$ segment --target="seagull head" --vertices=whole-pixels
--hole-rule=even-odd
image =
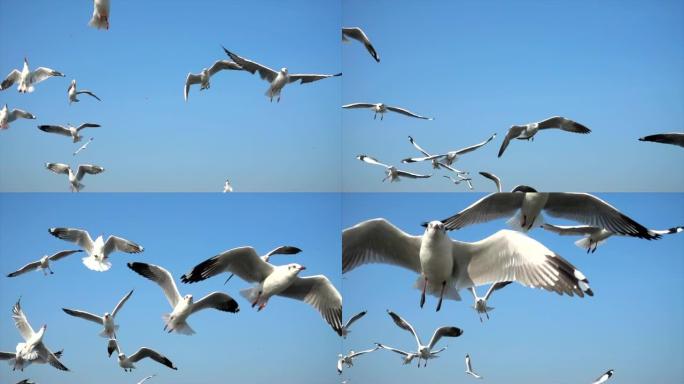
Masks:
[[[190,294],[188,294],[184,296],[184,300],[188,303],[192,303],[193,301],[193,296]]]
[[[286,67],[282,67],[284,68],[281,68],[281,72],[284,74],[288,74],[288,69]]]
[[[103,317],[106,321],[107,320],[111,318],[111,314],[107,312],[105,313],[104,313]]]
[[[297,274],[303,270],[304,270],[307,268],[297,263],[292,263],[287,266],[288,271],[293,272],[291,273]]]
[[[434,220],[436,221],[425,222],[422,226],[426,228],[426,233],[446,233],[444,224],[440,221]]]

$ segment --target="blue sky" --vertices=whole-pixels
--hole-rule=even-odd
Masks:
[[[417,277],[414,273],[389,265],[365,265],[345,274],[342,281],[347,315],[367,308],[368,314],[354,326],[344,346],[345,350],[361,350],[380,342],[405,350],[415,346],[412,336],[394,325],[384,310],[392,309],[413,324],[425,343],[438,326],[451,325],[463,328],[464,334],[459,339],[443,339],[439,345],[449,347],[439,358],[429,362],[427,369],[402,366],[399,356],[386,350],[360,357],[346,373],[351,382],[389,382],[397,384],[423,382],[439,384],[473,381],[464,374],[464,356],[469,352],[475,370],[489,382],[514,384],[557,383],[589,383],[609,368],[615,369],[615,383],[636,384],[649,382],[672,383],[684,381],[684,332],[681,325],[684,320],[684,259],[684,236],[674,235],[652,242],[630,238],[616,237],[610,239],[593,254],[588,255],[572,243],[577,239],[534,230],[530,235],[577,266],[587,277],[596,296],[580,299],[523,287],[516,283],[494,294],[488,303],[496,309],[490,313],[491,319],[482,324],[472,307],[472,295],[462,291],[463,302],[446,301],[439,313],[435,312],[436,298],[428,296],[424,309],[419,308],[420,292],[412,287]],[[441,219],[465,207],[476,199],[477,195],[455,194],[386,194],[344,194],[343,199],[343,226],[348,227],[367,219],[384,217],[409,234],[423,233],[420,223],[426,220]],[[610,194],[598,195],[647,227],[664,228],[682,224],[683,194]],[[463,241],[476,241],[506,227],[504,219],[450,233],[451,237]],[[487,289],[481,287],[478,292],[483,295]]]
[[[0,350],[13,350],[20,337],[11,319],[11,307],[21,295],[25,312],[35,329],[47,322],[46,344],[54,350],[64,348],[63,363],[73,371],[65,374],[45,365],[32,365],[22,373],[13,372],[4,362],[0,368],[0,383],[15,382],[28,376],[39,383],[133,383],[154,372],[159,376],[149,383],[214,383],[224,381],[227,374],[235,382],[271,383],[287,377],[290,382],[312,382],[314,378],[329,382],[336,380],[335,360],[340,347],[340,339],[315,310],[303,303],[288,299],[273,298],[266,309],[257,314],[237,292],[250,285],[235,277],[224,287],[225,276],[190,285],[179,283],[180,276],[198,263],[220,252],[238,246],[251,245],[264,254],[278,245],[294,245],[304,250],[294,257],[276,256],[272,261],[276,264],[296,262],[308,267],[304,275],[325,274],[340,288],[340,196],[335,194],[106,194],[88,195],[56,194],[3,194],[0,198],[0,270],[3,276],[0,280]],[[37,272],[10,279],[3,275],[47,253],[70,248],[74,245],[49,236],[47,229],[53,226],[70,226],[88,229],[93,234],[117,234],[145,246],[145,252],[138,255],[112,254],[113,269],[105,273],[92,272],[83,266],[77,254],[53,264],[54,275],[46,277]],[[174,275],[181,293],[199,297],[216,290],[228,293],[238,301],[242,310],[237,314],[208,310],[193,315],[188,321],[197,333],[192,336],[164,334],[161,314],[171,312],[160,288],[127,268],[126,262],[139,261],[162,265]],[[114,360],[106,357],[106,339],[100,337],[97,325],[63,314],[62,307],[86,310],[99,314],[110,310],[129,289],[136,289],[118,316],[120,346],[129,354],[146,345],[167,355],[179,368],[177,372],[151,361],[140,362],[134,373],[125,373]]]
[[[383,121],[374,121],[372,111],[344,110],[342,116],[343,132],[342,162],[344,191],[463,191],[465,186],[453,186],[440,174],[428,180],[408,180],[393,184],[382,183],[382,169],[359,162],[354,156],[363,153],[416,172],[432,173],[428,164],[408,166],[400,164],[401,159],[418,155],[406,138],[411,134],[422,147],[436,153],[459,149],[482,141],[495,132],[499,134],[495,141],[458,161],[458,167],[472,172],[477,191],[493,191],[493,184],[477,175],[478,170],[498,174],[507,186],[526,183],[544,190],[621,191],[684,191],[684,173],[661,174],[684,161],[683,148],[636,141],[638,137],[657,132],[684,131],[684,26],[682,1],[515,1],[443,1],[413,2],[345,0],[343,25],[363,27],[382,59],[378,65],[360,45],[344,46],[342,60],[344,72],[342,102],[380,102],[405,107],[417,113],[435,117],[435,121],[423,121],[388,113]],[[513,141],[501,159],[495,156],[510,125],[537,121],[560,114],[586,125],[594,131],[587,136],[557,131],[541,132],[533,142]]]
[[[69,191],[65,176],[52,174],[43,167],[44,162],[93,163],[107,168],[104,174],[83,179],[88,191],[221,191],[225,179],[230,177],[236,191],[336,191],[340,189],[340,130],[341,77],[306,85],[292,84],[283,91],[280,104],[270,103],[264,94],[269,84],[246,72],[226,72],[215,75],[207,92],[192,88],[188,103],[184,102],[182,92],[187,72],[197,73],[226,56],[221,46],[275,69],[287,66],[292,73],[341,73],[340,26],[340,1],[293,1],[284,6],[280,1],[236,2],[166,0],[163,7],[156,2],[116,1],[112,5],[109,31],[99,31],[86,26],[92,14],[92,2],[68,2],[8,0],[0,2],[0,35],[13,37],[5,40],[0,61],[0,77],[21,66],[25,55],[32,67],[46,66],[65,73],[67,78],[51,78],[38,85],[34,94],[20,95],[14,88],[0,93],[0,103],[33,112],[37,121],[18,120],[0,136],[0,191]],[[67,138],[39,132],[37,124],[79,124],[86,121],[102,124],[102,129],[85,131],[86,137],[96,137],[89,148],[74,158],[71,153],[78,147]],[[69,107],[65,90],[74,77],[81,88],[90,89],[103,99],[101,103],[87,96]]]

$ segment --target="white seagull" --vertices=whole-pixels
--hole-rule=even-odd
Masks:
[[[353,316],[342,326],[341,335],[345,340],[347,336],[351,331],[349,329],[354,322],[355,322],[367,314],[367,311],[363,311],[358,313]]]
[[[64,250],[56,253],[52,255],[45,255],[40,259],[36,261],[29,263],[25,265],[19,269],[7,275],[7,277],[15,277],[30,271],[37,270],[41,270],[46,277],[48,275],[47,271],[49,271],[49,274],[55,274],[50,267],[50,262],[59,260],[74,253],[83,252],[82,250]]]
[[[471,363],[471,359],[468,353],[465,358],[465,362],[466,368],[465,373],[475,378],[476,379],[482,379],[482,377],[474,372],[473,372]]]
[[[57,76],[64,77],[65,75],[57,71],[44,67],[38,67],[35,71],[30,71],[28,64],[28,61],[25,57],[22,71],[14,68],[0,84],[0,90],[5,90],[12,86],[15,83],[19,83],[17,88],[20,93],[29,93],[34,91],[34,85],[47,79],[47,78]]]
[[[300,253],[302,249],[292,246],[280,246],[270,251],[266,255],[260,256],[263,261],[268,263],[272,255],[280,254],[287,255],[292,255]],[[231,274],[224,283],[225,285],[235,274]]]
[[[127,264],[129,268],[144,277],[158,284],[162,289],[165,296],[172,308],[172,312],[162,316],[165,323],[164,330],[170,333],[174,331],[181,334],[190,335],[195,333],[186,321],[190,315],[205,309],[214,309],[225,312],[236,313],[240,310],[238,304],[231,296],[221,292],[213,292],[195,302],[192,295],[181,296],[170,272],[162,267],[155,265],[137,262]]]
[[[223,193],[226,193],[233,192],[233,188],[231,184],[229,179],[226,179],[225,183],[224,184]]]
[[[575,245],[582,249],[586,249],[587,253],[594,253],[599,245],[603,243],[616,233],[599,227],[585,225],[575,226],[562,226],[543,223],[541,227],[551,232],[557,233],[562,236],[585,236],[581,239],[576,241]],[[649,230],[649,233],[656,235],[662,235],[679,233],[684,231],[684,227],[680,226],[664,230]]]
[[[266,94],[272,103],[273,98],[277,96],[277,102],[280,102],[280,94],[285,85],[299,81],[303,84],[309,83],[328,78],[341,76],[343,73],[331,74],[290,74],[287,68],[282,68],[279,72],[258,63],[239,56],[223,47],[226,54],[243,69],[253,74],[259,72],[260,77],[265,80],[270,84]]]
[[[107,312],[100,316],[84,311],[62,308],[64,312],[72,316],[81,318],[86,320],[91,321],[103,326],[103,331],[98,335],[108,338],[116,338],[116,332],[119,328],[119,325],[116,325],[114,321],[117,314],[130,297],[134,291],[132,290],[124,296],[116,305],[111,313]]]
[[[94,139],[92,136],[88,141],[81,145],[72,155],[74,156],[76,155],[87,148],[88,146]]]
[[[542,212],[554,217],[576,221],[584,224],[601,227],[622,235],[637,237],[649,240],[660,238],[660,235],[652,233],[646,228],[625,215],[606,202],[595,196],[585,193],[559,192],[543,193],[537,192],[527,186],[520,186],[513,190],[522,192],[509,193],[505,192],[489,194],[458,213],[446,219],[441,220],[447,230],[459,229],[472,224],[480,223],[513,216],[507,223],[516,229],[526,231],[542,225],[544,221]]]
[[[379,348],[391,351],[396,353],[402,356],[402,360],[404,365],[408,365],[412,362],[414,358],[418,357],[418,354],[410,352],[405,351],[387,346],[380,343],[375,343]],[[446,349],[447,348],[443,348],[431,353],[436,354]]]
[[[499,150],[498,157],[501,157],[512,139],[527,140],[532,140],[539,130],[555,128],[574,133],[587,134],[591,132],[591,130],[585,126],[574,121],[560,116],[554,116],[539,122],[530,123],[523,125],[513,125],[509,130]]]
[[[465,177],[458,174],[457,173],[458,178],[458,179],[447,175],[443,175],[443,177],[449,179],[453,184],[458,185],[462,182],[465,182],[470,190],[474,190],[471,181],[473,180],[469,177]]]
[[[342,297],[326,276],[320,275],[301,277],[297,275],[306,268],[296,263],[279,266],[275,266],[263,260],[252,247],[239,247],[224,252],[202,262],[180,278],[183,283],[195,283],[225,272],[233,273],[245,281],[255,283],[253,288],[245,289],[240,292],[251,304],[261,310],[265,307],[272,296],[282,296],[303,301],[318,310],[335,332],[341,335],[342,329]]]
[[[595,380],[592,384],[602,384],[608,381],[613,376],[614,372],[614,371],[612,368]]]
[[[386,177],[382,180],[383,182],[389,179],[389,182],[399,182],[401,177],[414,178],[412,179],[423,178],[428,178],[433,175],[427,175],[417,174],[397,169],[394,165],[390,166],[380,162],[374,158],[366,155],[358,155],[356,158],[359,160],[369,164],[383,166],[386,170]]]
[[[398,107],[390,106],[383,103],[350,103],[352,104],[343,105],[342,108],[349,109],[357,109],[361,108],[372,109],[374,112],[374,119],[376,119],[379,113],[383,121],[384,115],[389,111],[399,113],[403,115],[420,119],[429,120],[435,120],[431,117],[422,116],[414,113],[406,109]]]
[[[584,296],[593,294],[584,275],[567,261],[537,241],[517,231],[502,230],[480,241],[469,243],[450,239],[443,224],[437,220],[428,223],[422,236],[409,235],[382,218],[365,221],[343,231],[342,246],[342,272],[346,273],[361,265],[371,263],[383,263],[403,267],[419,274],[415,287],[421,290],[420,307],[424,305],[426,292],[438,297],[437,311],[441,309],[442,299],[461,300],[458,290],[506,281],[517,281],[524,286],[541,288],[561,294]]]
[[[206,89],[210,89],[210,79],[213,75],[222,70],[242,70],[241,66],[234,62],[226,60],[217,60],[211,67],[205,68],[198,74],[188,73],[185,83],[184,90],[184,99],[187,101],[190,88],[192,84],[200,84],[200,91]]]
[[[421,360],[424,360],[424,368],[427,364],[427,360],[438,357],[437,354],[445,349],[445,347],[437,351],[432,350],[442,337],[458,337],[462,335],[463,331],[457,327],[449,326],[444,326],[436,329],[428,344],[423,344],[412,325],[395,313],[388,310],[388,313],[397,326],[409,332],[414,336],[417,346],[418,367],[420,367]]]
[[[349,39],[357,40],[363,44],[369,53],[375,60],[376,62],[380,63],[380,58],[377,52],[373,46],[370,40],[362,29],[358,27],[342,27],[342,42],[349,42]]]
[[[155,374],[148,376],[139,381],[137,384],[142,384],[146,381],[156,376],[156,374]]]
[[[346,355],[338,354],[337,370],[338,374],[342,374],[344,364],[347,368],[351,368],[353,365],[353,359],[361,355],[368,353],[373,352],[381,348],[377,345],[376,348],[356,352],[352,350]]]
[[[402,160],[402,163],[409,163],[425,161],[439,160],[443,160],[447,165],[451,165],[460,158],[460,156],[473,151],[485,145],[491,141],[496,137],[496,132],[486,140],[480,143],[467,147],[454,151],[450,151],[446,153],[442,154],[432,155],[426,155],[425,157],[413,158],[409,158]],[[409,135],[410,142],[415,146],[416,145]]]
[[[439,158],[432,158],[431,162],[433,169],[437,169],[442,168],[449,170],[459,175],[468,174],[470,172],[461,171],[452,167],[453,166],[441,162]],[[410,136],[408,136],[411,144],[420,152],[427,157],[433,156],[430,154],[417,144],[414,139]]]
[[[118,362],[119,366],[125,370],[123,371],[132,371],[132,369],[136,368],[134,364],[145,358],[149,358],[174,370],[178,370],[167,357],[147,347],[141,347],[137,352],[127,357],[120,349],[116,339],[110,339],[108,342],[108,351],[109,357],[115,351],[117,352]]]
[[[70,105],[73,102],[78,102],[80,101],[77,96],[80,94],[85,94],[89,95],[93,97],[99,101],[101,101],[102,100],[91,91],[87,90],[77,90],[77,84],[75,79],[73,79],[69,87],[68,88],[68,100]]]
[[[675,145],[682,147],[684,147],[684,133],[678,132],[673,132],[669,133],[656,134],[650,135],[639,138],[639,141],[647,141]]]
[[[88,268],[95,271],[108,271],[111,267],[111,263],[108,256],[113,252],[138,253],[145,251],[143,247],[126,239],[116,236],[109,236],[105,242],[102,235],[98,236],[94,242],[86,230],[71,228],[58,227],[49,229],[49,233],[58,238],[70,242],[75,243],[81,247],[87,252],[88,256],[82,259],[84,265]]]
[[[77,173],[74,173],[69,165],[62,163],[46,163],[45,167],[54,173],[68,175],[68,179],[70,184],[70,190],[73,192],[78,192],[86,186],[80,182],[86,174],[95,175],[104,172],[104,168],[96,165],[88,164],[80,164],[77,169]]]
[[[19,118],[32,119],[37,119],[34,115],[30,113],[20,109],[12,109],[10,112],[6,103],[0,110],[0,130],[9,129],[9,124]]]
[[[487,304],[488,299],[489,299],[494,291],[499,290],[503,288],[512,283],[511,281],[499,282],[491,285],[487,291],[484,297],[478,297],[475,287],[470,287],[470,290],[473,296],[474,300],[473,308],[478,314],[481,322],[483,321],[482,314],[485,314],[487,319],[489,319],[488,312],[495,309],[493,307],[489,307]]]
[[[89,26],[99,29],[109,29],[110,2],[109,0],[94,0],[94,6],[92,18],[89,22]]]
[[[69,137],[71,137],[74,143],[81,141],[83,137],[79,135],[80,131],[86,128],[93,128],[102,127],[98,124],[90,123],[84,123],[77,127],[68,124],[65,128],[65,126],[55,125],[39,125],[38,127],[41,131],[49,133],[53,133]]]

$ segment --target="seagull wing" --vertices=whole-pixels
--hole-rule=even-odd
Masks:
[[[66,308],[62,308],[63,311],[67,314],[72,316],[77,317],[102,325],[104,324],[104,319],[101,317],[91,313],[83,311],[78,310],[74,310]]]
[[[408,136],[410,142],[414,147],[415,148],[425,156],[428,157],[432,156],[431,155],[416,143],[412,136]]]
[[[502,289],[512,283],[512,281],[507,281],[505,282],[499,282],[491,285],[487,291],[484,297],[485,301],[489,299],[493,292]]]
[[[379,347],[379,348],[388,350],[399,354],[405,356],[409,356],[414,354],[401,350],[391,347],[378,343],[375,344]]]
[[[257,253],[252,247],[239,247],[224,252],[204,261],[197,265],[189,272],[183,275],[180,280],[184,283],[194,283],[217,275],[224,272],[230,272],[235,274],[247,282],[261,282],[272,273],[273,269],[272,265],[262,260]]]
[[[49,233],[56,237],[61,239],[67,241],[75,243],[85,250],[89,253],[91,253],[93,249],[93,241],[90,236],[88,232],[84,230],[71,228],[62,228],[50,228]]]
[[[353,323],[367,314],[367,311],[362,311],[353,316],[344,324],[344,328],[346,329],[350,327]]]
[[[279,295],[294,299],[303,301],[318,310],[335,332],[341,335],[342,331],[342,296],[325,275],[315,275],[301,278],[297,277],[292,284]]]
[[[417,178],[429,178],[433,175],[428,175],[412,173],[407,171],[401,170],[397,170],[397,174],[400,176],[410,178],[416,179]]]
[[[364,45],[367,50],[376,61],[376,62],[380,62],[379,56],[369,39],[362,29],[357,27],[353,27],[349,28],[342,28],[342,35],[354,39],[364,44]]]
[[[436,329],[428,345],[428,347],[431,351],[438,342],[442,337],[457,337],[461,336],[463,332],[460,328],[448,326],[444,326]]]
[[[343,358],[339,358],[337,364],[337,370],[338,374],[341,374],[343,370]]]
[[[212,76],[216,73],[222,70],[242,70],[243,68],[238,64],[232,61],[226,60],[217,60],[209,69],[209,74]]]
[[[53,133],[62,135],[71,137],[71,133],[69,129],[65,127],[57,125],[39,125],[38,127],[41,131],[49,133]]]
[[[505,217],[510,217],[521,207],[524,196],[524,193],[513,193],[504,192],[489,194],[458,213],[446,219],[442,220],[447,230],[459,229],[468,225],[485,222]]]
[[[486,140],[480,143],[467,147],[461,149],[456,151],[457,156],[458,155],[462,155],[473,151],[485,145],[491,141],[496,137],[496,133],[495,133]]]
[[[342,108],[349,109],[369,108],[373,108],[378,104],[370,103],[350,103],[352,104],[343,105]]]
[[[59,370],[66,371],[70,371],[67,367],[60,362],[58,356],[47,348],[41,341],[36,347],[40,356],[47,356],[47,361],[50,365]],[[61,356],[61,351],[60,354]]]
[[[118,355],[120,353],[120,349],[118,345],[118,343],[116,339],[109,339],[108,342],[108,348],[107,346],[108,355],[111,356],[111,354],[115,351],[116,351]]]
[[[600,228],[589,226],[584,225],[578,226],[560,226],[544,223],[542,226],[543,229],[556,233],[560,235],[574,236],[585,235],[590,235],[594,232],[601,229]]]
[[[201,76],[196,74],[188,73],[187,77],[186,78],[184,89],[184,97],[185,101],[187,101],[190,88],[191,85],[196,84],[200,84],[201,82]]]
[[[11,273],[6,276],[8,277],[15,277],[30,271],[32,271],[36,269],[41,265],[40,261],[36,261],[27,264],[22,267],[16,271]]]
[[[684,133],[678,133],[674,132],[672,133],[666,133],[649,135],[644,137],[639,138],[639,141],[648,141],[667,144],[677,145],[684,148]]]
[[[288,82],[293,83],[301,80],[301,84],[309,83],[328,78],[342,76],[342,73],[338,73],[336,74],[292,74],[288,75]]]
[[[76,178],[79,182],[83,178],[85,174],[90,174],[94,175],[99,173],[104,172],[104,168],[96,165],[88,164],[81,164],[78,168],[76,175]]]
[[[134,291],[135,290],[132,290],[124,296],[117,304],[112,312],[111,316],[115,318],[117,314],[121,309],[126,302],[130,297]]]
[[[36,70],[30,73],[30,79],[31,83],[37,83],[41,82],[49,77],[58,76],[64,77],[64,74],[49,68],[43,67],[37,67]]]
[[[129,268],[144,277],[158,284],[163,290],[164,294],[172,308],[175,308],[178,302],[182,299],[171,274],[165,269],[159,266],[155,265],[138,262],[127,263]]]
[[[491,180],[495,183],[497,190],[497,192],[502,192],[502,185],[500,179],[495,175],[491,173],[487,172],[479,172],[480,175]]]
[[[427,120],[433,120],[433,118],[429,117],[422,116],[414,113],[406,109],[398,107],[390,106],[386,106],[387,110],[388,110],[408,116]]]
[[[376,348],[355,352],[352,354],[348,356],[351,358],[355,358],[358,356],[372,352],[373,352],[380,348],[381,347],[376,347]]]
[[[49,260],[52,261],[56,261],[73,254],[75,253],[84,252],[81,250],[64,250],[66,251],[61,251],[49,256]]]
[[[253,74],[259,72],[260,77],[270,83],[277,77],[278,73],[270,68],[256,62],[245,59],[232,52],[228,51],[224,46],[223,48],[224,52],[236,63],[243,69]]]
[[[370,164],[384,166],[382,167],[389,168],[390,166],[380,162],[376,159],[372,157],[365,155],[358,155],[356,158],[359,160]]]
[[[91,96],[99,101],[101,101],[102,100],[91,91],[87,90],[79,90],[81,91],[77,91],[76,94],[86,94],[90,96]]]
[[[227,294],[219,292],[214,292],[207,295],[201,299],[193,303],[191,313],[197,312],[201,310],[210,308],[219,310],[221,311],[235,313],[239,311],[239,307],[237,302],[233,298]]]
[[[0,90],[4,90],[9,88],[10,87],[21,78],[21,73],[18,69],[13,69],[0,84]]]
[[[131,254],[140,253],[144,251],[143,247],[129,240],[116,236],[109,236],[104,245],[103,254],[108,255],[116,251],[127,253]]]
[[[343,274],[363,264],[372,263],[382,263],[396,265],[418,273],[421,271],[419,253],[422,236],[411,236],[396,227],[383,218],[365,221],[343,231],[342,240],[343,251],[342,258]]]
[[[10,112],[8,117],[8,121],[11,122],[19,118],[32,119],[36,119],[36,117],[32,114],[23,110],[14,108],[11,112]]]
[[[90,123],[82,123],[77,129],[77,131],[80,131],[85,128],[93,128],[102,127],[98,124]]]
[[[132,362],[136,362],[141,360],[145,358],[149,358],[172,369],[177,370],[177,369],[169,359],[163,355],[151,349],[144,347],[142,347],[128,358]]]
[[[554,128],[561,129],[565,131],[579,133],[583,134],[587,134],[591,132],[591,130],[585,126],[574,121],[560,116],[555,116],[539,122],[539,129],[545,129]]]
[[[401,328],[411,333],[414,337],[418,347],[419,348],[423,345],[418,335],[414,329],[411,324],[397,314],[393,312],[388,310],[388,313],[396,325]]]
[[[148,376],[144,378],[136,384],[142,384],[146,381],[154,377],[156,375],[151,375],[149,376]]]
[[[297,254],[301,252],[301,249],[298,248],[293,246],[280,246],[268,252],[266,255],[262,256],[262,260],[268,262],[270,257],[273,255],[278,254],[289,254],[287,255]]]
[[[503,141],[499,151],[498,153],[498,157],[501,157],[512,139],[514,139],[521,135],[524,130],[525,130],[525,126],[512,126],[508,131]]]
[[[46,163],[45,165],[47,169],[57,174],[68,174],[70,169],[69,165],[61,163]]]
[[[28,321],[21,307],[20,300],[13,306],[12,313],[12,317],[19,332],[23,339],[27,341],[33,337],[35,333]]]

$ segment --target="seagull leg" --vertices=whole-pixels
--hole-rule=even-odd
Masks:
[[[252,308],[254,308],[257,304],[259,300],[262,293],[262,291],[259,291],[259,292],[255,300],[252,304]]]
[[[377,113],[375,113],[374,115],[374,119],[375,121],[377,117]]]
[[[381,114],[381,122],[384,118],[384,114]]]
[[[443,299],[443,296],[446,285],[446,281],[443,281],[442,284],[440,295],[438,303],[436,310],[437,312],[440,311]]]
[[[420,306],[421,308],[423,307],[425,302],[426,291],[428,280],[426,276],[424,280],[424,285],[422,291],[420,302]],[[419,361],[420,363],[420,358]]]
[[[234,275],[235,274],[231,274],[224,283],[224,285],[227,284],[227,283]]]
[[[277,103],[279,103],[280,99],[280,94],[277,98]]]
[[[522,215],[522,219],[521,226],[523,228],[525,228],[527,221],[527,217],[526,215]]]

